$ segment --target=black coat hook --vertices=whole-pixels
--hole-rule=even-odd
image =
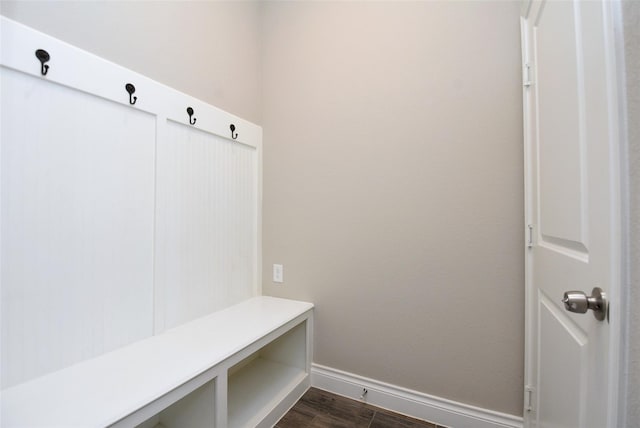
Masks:
[[[237,139],[238,135],[238,134],[236,131],[234,135],[234,132],[236,128],[234,124],[231,124],[230,127],[232,139]]]
[[[41,63],[41,73],[43,76],[47,74],[49,67],[49,65],[44,64],[50,60],[50,56],[48,52],[44,50],[40,49],[37,49],[35,53],[36,56]]]
[[[192,107],[188,107],[186,110],[189,116],[189,123],[193,125],[196,123],[196,118],[194,117],[192,118],[194,111]]]
[[[137,99],[137,97],[136,96],[132,96],[136,89],[134,85],[130,83],[127,83],[125,86],[126,91],[129,93],[129,101],[131,105],[134,105],[136,103]]]

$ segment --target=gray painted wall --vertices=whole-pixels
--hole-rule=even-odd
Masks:
[[[314,362],[416,390],[516,415],[522,415],[524,303],[523,154],[519,16],[519,2],[477,2],[268,2],[264,4],[262,65],[263,69],[264,189],[263,289],[266,294],[313,301],[316,305]],[[284,263],[285,281],[280,287],[271,281],[272,263]]]
[[[622,3],[624,33],[624,48],[626,72],[628,152],[630,210],[629,235],[630,266],[629,277],[629,328],[626,382],[627,382],[626,426],[635,426],[640,420],[640,313],[637,309],[640,301],[640,123],[640,2],[627,0]]]

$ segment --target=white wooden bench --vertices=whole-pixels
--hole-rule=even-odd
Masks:
[[[0,16],[0,79],[3,89],[2,130],[2,203],[0,207],[2,292],[0,427],[168,427],[184,428],[267,427],[273,425],[310,385],[312,304],[260,296],[262,180],[262,128],[165,85],[6,18]]]
[[[312,350],[312,303],[261,296],[249,300],[114,351],[2,391],[2,427],[135,427],[197,428],[212,427],[272,427],[277,421],[309,387]]]

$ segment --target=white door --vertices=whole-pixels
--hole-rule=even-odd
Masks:
[[[616,75],[615,70],[612,3],[607,1],[534,1],[523,5],[522,24],[524,72],[524,91],[527,216],[527,303],[525,421],[531,427],[615,428],[616,424],[617,357],[618,353],[617,317],[619,278],[619,200]],[[597,320],[591,310],[583,314],[569,312],[561,301],[566,290],[578,290],[590,295],[593,287],[600,287],[608,297],[611,319]]]

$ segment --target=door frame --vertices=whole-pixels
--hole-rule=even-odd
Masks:
[[[606,0],[602,2],[604,18],[606,22],[605,43],[611,48],[607,50],[606,66],[609,82],[609,93],[611,136],[617,143],[613,149],[613,157],[610,165],[616,188],[613,193],[612,214],[615,223],[611,229],[616,239],[612,263],[614,281],[608,286],[610,309],[609,319],[610,331],[608,372],[610,381],[607,396],[608,415],[607,428],[615,428],[626,421],[627,388],[625,376],[628,365],[628,343],[630,312],[630,292],[629,269],[631,264],[629,234],[630,230],[628,150],[623,28],[621,0]],[[531,427],[530,409],[536,402],[537,374],[533,365],[536,360],[533,354],[538,349],[535,345],[537,322],[533,306],[535,299],[532,278],[532,255],[530,250],[536,243],[535,235],[529,227],[533,220],[531,186],[533,177],[528,165],[533,153],[530,129],[535,126],[532,116],[534,107],[530,96],[536,82],[535,67],[532,56],[530,35],[526,25],[535,0],[523,0],[520,19],[522,56],[524,171],[524,203],[525,223],[524,227],[525,285],[525,349],[523,401],[524,428]]]

